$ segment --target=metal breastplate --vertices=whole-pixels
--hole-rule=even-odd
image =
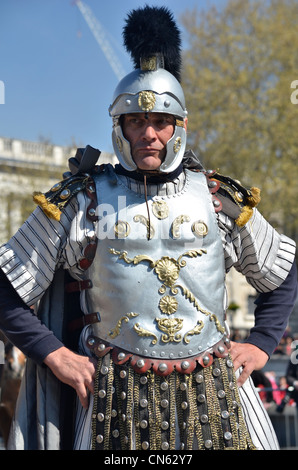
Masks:
[[[223,250],[214,210],[204,174],[187,171],[183,191],[171,196],[148,196],[148,205],[150,213],[150,225],[144,196],[134,192],[121,183],[115,174],[110,179],[104,174],[97,175],[96,182],[99,221],[97,227],[98,245],[95,259],[89,270],[88,275],[94,286],[85,294],[89,312],[99,312],[101,321],[92,326],[94,336],[115,347],[130,353],[154,359],[182,359],[197,355],[219,343],[225,334],[224,321],[224,285],[225,275]]]

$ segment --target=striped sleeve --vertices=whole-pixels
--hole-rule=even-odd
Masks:
[[[83,250],[86,243],[86,232],[88,228],[80,229],[83,225],[81,220],[85,215],[85,210],[78,206],[77,199],[74,199],[63,211],[60,221],[50,220],[38,206],[22,226],[10,240],[0,248],[0,267],[6,275],[12,285],[24,302],[29,306],[35,304],[41,297],[52,281],[55,271],[60,267],[76,271],[79,259],[82,255]],[[82,206],[86,206],[85,195],[81,193],[80,197]]]
[[[269,292],[280,286],[287,276],[293,264],[296,250],[295,242],[286,236],[278,233],[264,218],[256,208],[252,217],[248,223],[241,228],[237,226],[235,222],[223,213],[218,213],[218,219],[223,245],[225,256],[226,270],[229,271],[232,266],[246,277],[247,281],[251,285],[259,292]]]

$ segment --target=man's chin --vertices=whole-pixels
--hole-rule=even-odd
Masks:
[[[146,156],[141,158],[137,158],[136,157],[135,162],[139,170],[146,171],[154,171],[158,170],[161,164],[162,163],[160,159],[155,156],[151,156]]]

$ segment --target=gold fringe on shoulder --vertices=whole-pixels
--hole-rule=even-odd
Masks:
[[[237,219],[235,221],[238,226],[241,227],[245,225],[253,215],[253,208],[256,207],[259,203],[261,199],[260,194],[260,189],[255,187],[252,187],[249,192],[249,194],[247,198],[247,203],[248,204],[243,207],[241,212]]]
[[[34,192],[33,195],[33,200],[36,204],[40,206],[44,212],[48,217],[58,221],[60,220],[61,212],[59,208],[55,205],[49,202],[43,193],[39,192]]]
[[[252,187],[250,190],[251,196],[248,197],[248,203],[249,207],[256,207],[259,203],[261,200],[261,198],[260,193],[261,193],[260,189],[256,187]]]

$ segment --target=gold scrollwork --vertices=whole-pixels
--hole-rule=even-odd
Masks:
[[[154,92],[150,91],[141,91],[139,94],[138,100],[138,104],[142,111],[147,112],[152,111],[155,105],[156,99]]]
[[[191,291],[183,286],[177,284],[176,288],[180,288],[184,296],[189,302],[193,304],[197,311],[201,312],[202,313],[210,318],[210,321],[214,321],[216,327],[219,332],[224,333],[225,331],[225,327],[221,325],[216,315],[208,311],[201,308]]]
[[[135,323],[133,327],[137,334],[142,337],[148,337],[152,336],[153,338],[154,339],[150,342],[154,345],[157,343],[158,339],[156,335],[148,330],[147,330],[142,327],[141,327],[139,323]]]
[[[173,221],[171,229],[172,235],[174,239],[180,238],[180,225],[186,222],[188,222],[190,221],[190,217],[187,215],[181,215],[177,217]]]
[[[157,323],[160,330],[164,332],[161,337],[161,341],[164,343],[173,342],[180,342],[182,339],[182,335],[177,333],[182,329],[183,323],[183,319],[179,318],[174,318],[170,317],[172,318],[157,318],[155,319]]]
[[[146,227],[147,231],[147,235],[148,239],[152,239],[153,238],[155,234],[155,230],[151,223],[149,223],[149,219],[144,216],[140,214],[136,215],[135,215],[133,219],[135,222],[139,222],[143,224]]]
[[[138,316],[139,315],[138,313],[130,312],[120,318],[117,323],[115,328],[113,329],[109,332],[109,336],[113,339],[117,337],[120,334],[123,322],[128,323],[129,320]]]
[[[170,258],[165,256],[156,261],[147,255],[138,255],[133,258],[128,258],[126,251],[117,251],[111,248],[110,252],[118,256],[118,259],[122,259],[128,264],[132,264],[136,265],[144,261],[149,262],[150,267],[154,270],[158,277],[158,278],[163,284],[159,290],[160,294],[164,294],[166,290],[166,287],[169,287],[172,294],[177,295],[180,288],[185,298],[195,307],[197,311],[209,317],[210,321],[214,322],[218,331],[224,334],[225,328],[221,324],[216,315],[202,308],[199,304],[193,293],[185,287],[175,282],[179,279],[180,269],[187,265],[183,257],[187,257],[194,258],[207,253],[207,251],[202,249],[196,250],[190,250],[180,255],[178,259]],[[171,328],[174,328],[170,321],[168,328],[169,328],[167,335],[172,337]],[[180,319],[171,319],[177,321]],[[162,321],[159,325],[163,325]],[[165,321],[170,319],[163,319]]]
[[[189,338],[188,340],[188,336],[191,336],[200,334],[204,326],[204,322],[201,320],[199,320],[193,329],[192,329],[185,334],[183,339],[186,344],[189,344],[190,340]]]

